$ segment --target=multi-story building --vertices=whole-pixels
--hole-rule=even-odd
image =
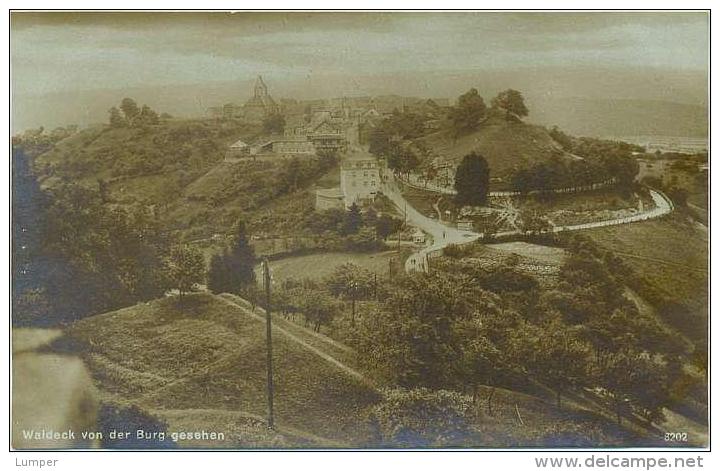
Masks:
[[[363,153],[351,154],[341,162],[341,170],[340,175],[341,179],[340,186],[341,191],[344,197],[344,203],[346,207],[350,207],[353,203],[358,204],[363,204],[364,202],[373,201],[381,186],[381,170],[377,159],[369,154]]]

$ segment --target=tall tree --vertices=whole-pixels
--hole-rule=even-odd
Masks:
[[[345,215],[342,227],[342,234],[345,235],[355,234],[359,231],[363,224],[363,219],[360,207],[355,203],[353,203],[345,214]]]
[[[486,160],[483,156],[475,152],[472,152],[464,157],[457,169],[455,178],[456,202],[460,205],[466,205],[477,206],[486,204],[489,190],[490,169]]]
[[[234,228],[234,236],[230,247],[221,254],[211,258],[208,276],[208,288],[215,293],[225,292],[239,294],[246,294],[249,289],[255,282],[255,275],[254,268],[256,261],[255,252],[249,241],[245,221],[238,221]]]
[[[120,109],[123,113],[128,123],[132,124],[134,120],[139,114],[140,110],[137,104],[133,99],[129,98],[125,98],[121,102]]]
[[[483,99],[479,94],[477,89],[471,88],[469,91],[459,97],[457,106],[453,108],[450,114],[453,124],[454,129],[456,134],[462,134],[474,130],[485,116],[487,108]]]
[[[114,128],[118,128],[126,126],[126,121],[123,117],[118,108],[113,106],[109,111],[109,122],[110,126]]]
[[[180,294],[181,300],[185,293],[190,292],[195,285],[201,283],[205,280],[205,265],[204,258],[201,252],[197,249],[188,245],[179,245],[172,248],[169,256],[166,262],[166,269],[168,278],[174,287],[178,289]]]
[[[513,115],[519,118],[521,118],[528,115],[529,111],[526,106],[521,92],[513,89],[508,89],[498,94],[492,101],[493,108],[504,110],[507,114],[509,116]]]

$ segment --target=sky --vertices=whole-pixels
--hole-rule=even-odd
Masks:
[[[490,72],[522,68],[655,68],[681,72],[706,73],[708,65],[708,17],[706,13],[484,13],[161,13],[16,13],[11,14],[11,56],[13,91],[17,96],[90,90],[164,86],[248,79],[260,73],[275,83],[327,76],[344,76],[351,84],[353,76],[447,74],[481,70]]]

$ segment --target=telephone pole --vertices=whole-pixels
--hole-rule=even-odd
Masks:
[[[268,411],[267,424],[269,429],[274,429],[274,423],[273,400],[274,392],[273,379],[272,346],[271,319],[271,280],[270,271],[267,258],[264,258],[262,263],[263,281],[265,292],[266,330],[266,350],[267,356],[266,360],[267,378],[267,389]]]

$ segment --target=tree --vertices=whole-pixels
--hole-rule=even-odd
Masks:
[[[286,123],[284,116],[278,113],[273,113],[266,117],[263,121],[263,132],[270,134],[283,134]]]
[[[234,236],[230,246],[222,254],[216,255],[211,258],[208,274],[208,288],[214,293],[226,293],[245,294],[255,284],[255,275],[254,268],[256,261],[255,252],[248,239],[246,227],[244,221],[238,221],[234,228]]]
[[[223,254],[214,254],[211,258],[209,264],[207,286],[210,291],[216,294],[223,293],[227,293],[232,291],[234,287],[230,276],[231,271],[228,266],[226,256]]]
[[[409,146],[395,144],[392,146],[387,155],[387,166],[396,172],[406,174],[417,168],[420,164],[420,159],[414,150]]]
[[[483,99],[479,94],[477,89],[471,88],[469,91],[459,97],[457,106],[451,110],[450,116],[456,135],[462,134],[474,130],[478,125],[483,117],[485,116],[487,107]]]
[[[508,116],[513,115],[520,118],[528,115],[529,111],[525,105],[523,96],[519,91],[512,89],[508,89],[498,94],[492,101],[492,107],[498,109],[504,110]]]
[[[163,262],[167,253],[167,242],[149,208],[140,205],[123,208],[104,204],[101,191],[97,186],[87,187],[75,183],[58,185],[48,191],[49,207],[43,213],[43,221],[36,224],[42,228],[42,248],[36,255],[42,269],[35,272],[43,274],[43,288],[56,320],[75,320],[86,315],[116,309],[160,296],[168,289]]]
[[[605,170],[609,176],[616,178],[618,187],[623,193],[628,194],[632,191],[635,179],[639,172],[639,163],[633,158],[622,151],[617,151],[603,155],[601,161]]]
[[[188,245],[179,245],[173,247],[166,262],[166,271],[168,278],[174,287],[178,289],[181,297],[192,290],[195,284],[202,283],[205,278],[205,265],[204,258],[201,252],[197,249]]]
[[[114,106],[110,108],[109,113],[110,117],[109,118],[109,122],[110,126],[114,128],[118,128],[126,126],[127,122],[126,121],[121,114],[118,108]]]
[[[127,122],[132,125],[135,118],[139,115],[140,111],[137,104],[133,99],[129,98],[124,98],[121,102],[120,109],[123,113]]]
[[[539,380],[552,386],[555,390],[557,403],[557,407],[561,408],[561,398],[563,393],[571,388],[585,385],[588,381],[588,363],[589,349],[586,343],[581,340],[569,329],[559,322],[555,322],[545,326],[538,337],[528,339],[528,346],[534,350],[529,359],[529,367]]]
[[[433,272],[428,274],[420,273],[411,275],[398,282],[385,297],[384,301],[371,318],[362,319],[358,333],[358,349],[364,362],[400,386],[413,388],[418,387],[441,388],[456,384],[457,376],[456,366],[460,359],[457,337],[452,325],[456,319],[470,316],[470,299],[475,297],[465,292],[445,274]]]
[[[372,130],[369,136],[369,152],[374,155],[380,157],[386,157],[393,148],[391,140],[391,136],[389,132],[385,127],[379,126]]]
[[[150,125],[155,125],[159,123],[159,118],[156,112],[147,105],[143,105],[140,111],[138,116],[138,120],[137,120],[139,124]]]
[[[359,206],[355,203],[353,203],[348,210],[345,215],[344,222],[343,220],[342,234],[345,235],[355,234],[359,231],[363,224],[363,220],[361,211]]]
[[[382,215],[378,217],[375,223],[375,230],[377,237],[385,241],[389,235],[393,233],[398,231],[402,226],[403,221],[399,219],[386,214],[382,214]]]
[[[523,233],[533,235],[538,235],[550,231],[552,227],[546,218],[534,211],[526,210],[521,213],[521,228]]]
[[[320,332],[321,325],[326,325],[330,324],[340,310],[338,302],[327,293],[319,290],[313,290],[310,292],[306,291],[300,300],[300,308],[305,318],[313,327],[313,331]]]
[[[486,204],[489,188],[490,169],[486,160],[483,156],[475,152],[472,152],[464,157],[457,169],[455,179],[456,201],[458,205],[465,205],[478,206]]]
[[[499,348],[488,338],[485,325],[479,317],[460,324],[462,344],[462,358],[461,367],[464,377],[469,378],[472,386],[472,393],[473,403],[477,402],[477,391],[480,384],[491,386],[491,392],[488,396],[487,403],[488,414],[492,414],[492,398],[495,388],[498,383],[498,378],[503,372],[506,367],[503,351]]]

